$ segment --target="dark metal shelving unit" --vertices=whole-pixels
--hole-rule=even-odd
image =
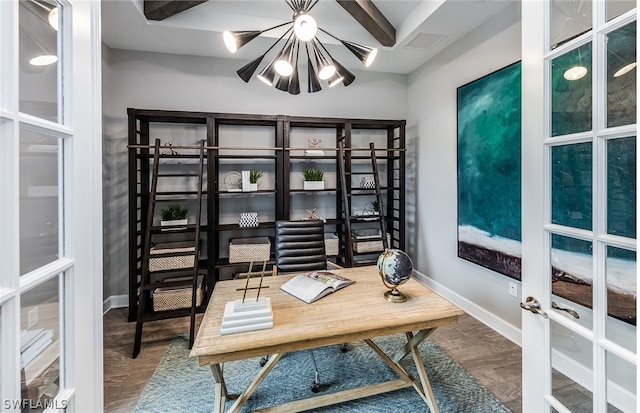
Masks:
[[[238,266],[219,253],[226,236],[240,237],[252,231],[273,235],[275,221],[292,217],[292,197],[305,196],[302,189],[291,189],[292,164],[308,161],[320,161],[334,166],[338,174],[338,142],[342,141],[347,151],[347,162],[362,162],[370,159],[368,143],[353,135],[353,131],[386,130],[387,146],[378,148],[376,159],[385,168],[386,180],[379,185],[384,197],[385,221],[392,238],[392,247],[405,249],[405,212],[404,208],[405,184],[405,120],[391,120],[303,117],[280,115],[265,115],[153,110],[128,108],[129,158],[129,320],[134,322],[137,309],[145,225],[144,219],[148,206],[152,155],[149,149],[150,131],[154,124],[184,124],[204,127],[205,133],[196,139],[206,139],[206,180],[203,192],[206,196],[206,208],[207,222],[201,226],[206,254],[200,261],[201,267],[205,273],[205,292],[200,311],[204,309],[215,284],[220,278],[220,271]],[[275,173],[275,188],[253,192],[227,192],[219,189],[222,167],[231,163],[246,164],[247,170],[255,160],[271,166]],[[268,202],[274,221],[261,222],[257,228],[243,228],[234,223],[220,222],[219,212],[222,204],[239,197],[258,202]],[[327,154],[313,157],[300,155],[301,148],[291,147],[291,132],[299,128],[324,129],[336,137],[332,148],[324,148]],[[273,128],[273,146],[237,147],[226,141],[221,126]],[[334,188],[326,188],[312,195],[335,197],[335,216],[326,217],[326,225],[339,234],[344,231],[345,219],[341,212],[342,198],[340,184]],[[372,190],[349,187],[351,193],[374,194]],[[190,309],[173,311],[169,316],[188,315]],[[185,162],[194,162],[195,155],[184,154]],[[163,314],[148,314],[148,319],[164,318]],[[174,196],[190,195],[189,190],[175,192]],[[345,251],[342,244],[339,251]]]

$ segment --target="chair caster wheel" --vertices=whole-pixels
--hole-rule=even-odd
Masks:
[[[259,363],[260,366],[263,367],[264,367],[267,362],[269,359],[269,357],[267,356],[263,357],[262,357]]]
[[[319,383],[314,382],[311,387],[311,391],[314,393],[318,393],[320,390],[320,388]]]
[[[347,343],[343,343],[340,348],[341,352],[346,353],[348,351],[348,347]]]

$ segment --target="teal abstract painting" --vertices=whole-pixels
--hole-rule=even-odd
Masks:
[[[467,260],[518,280],[521,278],[521,63],[517,62],[462,86],[457,89],[457,123],[458,139],[457,143],[458,205],[458,256]]]

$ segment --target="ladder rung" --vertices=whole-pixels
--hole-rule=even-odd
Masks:
[[[157,177],[199,177],[200,175],[201,174],[195,173],[158,173]]]
[[[156,194],[157,198],[152,201],[157,202],[180,202],[195,201],[199,200],[197,196],[189,197],[180,197],[176,198],[176,197],[167,198],[163,198],[161,199],[157,197],[166,196],[173,196],[171,195]]]

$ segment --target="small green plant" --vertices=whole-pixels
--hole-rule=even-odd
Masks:
[[[320,169],[308,168],[303,171],[305,181],[322,181],[323,177],[324,171]]]
[[[371,202],[371,205],[374,212],[379,212],[379,204],[377,200]]]
[[[186,219],[188,215],[189,209],[188,207],[176,204],[172,204],[162,208],[160,211],[161,220],[166,221]]]
[[[249,179],[251,184],[256,184],[258,179],[262,176],[262,172],[257,170],[250,170]]]

